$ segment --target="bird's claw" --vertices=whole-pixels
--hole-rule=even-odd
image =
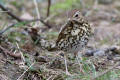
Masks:
[[[67,71],[66,70],[66,75],[70,76],[71,74]]]

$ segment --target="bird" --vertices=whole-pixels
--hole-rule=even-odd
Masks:
[[[78,59],[77,55],[79,51],[81,51],[87,44],[89,40],[90,36],[92,32],[91,31],[91,27],[88,21],[83,17],[82,13],[78,10],[74,10],[74,11],[70,13],[74,13],[69,17],[71,18],[68,18],[67,22],[63,25],[59,33],[58,37],[56,41],[56,48],[61,51],[63,51],[64,55],[64,61],[66,69],[66,74],[69,75],[70,75],[69,70],[68,72],[67,59],[66,61],[67,54],[71,53],[74,54],[77,58]]]

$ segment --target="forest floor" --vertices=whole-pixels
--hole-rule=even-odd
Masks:
[[[80,73],[80,67],[78,63],[72,54],[68,54],[68,60],[67,58],[69,72],[71,73],[71,77],[65,74],[65,69],[64,60],[63,56],[59,55],[55,55],[59,53],[59,51],[51,52],[44,50],[37,45],[36,45],[34,41],[32,41],[31,36],[24,30],[27,28],[31,28],[27,26],[26,26],[21,22],[14,27],[12,27],[1,35],[0,33],[0,80],[119,80],[120,78],[120,25],[120,1],[118,0],[108,4],[102,4],[94,5],[92,9],[88,9],[86,8],[82,10],[92,27],[94,34],[91,38],[87,46],[89,47],[84,50],[78,53],[83,53],[82,58],[80,61],[81,65],[82,63],[84,73]],[[48,23],[52,26],[52,28],[48,28],[48,27],[39,22],[32,22],[31,24],[40,35],[41,36],[46,39],[53,42],[55,41],[58,35],[60,29],[67,19],[66,14],[67,10],[58,10],[57,13],[52,15],[53,11],[50,16],[46,20],[48,19]],[[36,10],[34,8],[34,4],[32,1],[28,1],[29,5],[28,3],[26,6],[24,2],[17,3],[16,1],[10,1],[7,5],[13,13],[23,19],[32,19],[36,14],[32,11]],[[17,21],[10,16],[4,12],[0,12],[0,30],[4,30],[7,27],[12,23],[16,23]],[[41,14],[43,14],[45,14],[44,5],[46,5],[45,1],[44,3],[39,6],[39,7],[43,6],[42,9],[44,10],[40,10],[41,15],[40,16],[44,17],[46,16]],[[19,11],[22,10],[21,12]]]

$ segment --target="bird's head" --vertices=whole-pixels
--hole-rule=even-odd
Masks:
[[[82,22],[84,18],[82,14],[79,10],[73,10],[68,13],[69,20],[77,21],[78,22]]]

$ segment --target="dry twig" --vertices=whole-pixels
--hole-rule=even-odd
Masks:
[[[15,54],[9,51],[1,46],[0,45],[0,49],[5,53],[13,57],[17,58],[21,58],[21,54],[17,53]]]
[[[36,0],[33,0],[35,7],[37,14],[37,16],[40,20],[40,15],[38,7],[37,2]]]
[[[22,52],[21,51],[19,46],[17,42],[16,43],[17,47],[20,52],[21,56],[21,57],[25,63],[25,59]]]
[[[15,19],[19,22],[23,21],[21,20],[23,19],[21,19],[17,16],[15,15],[10,11],[1,4],[0,3],[0,8],[4,11],[10,16]]]
[[[48,0],[48,4],[47,11],[47,18],[50,14],[50,12],[51,0]]]
[[[22,76],[32,67],[35,63],[35,62],[29,66],[28,69],[26,69],[23,73],[17,80],[21,80]]]

